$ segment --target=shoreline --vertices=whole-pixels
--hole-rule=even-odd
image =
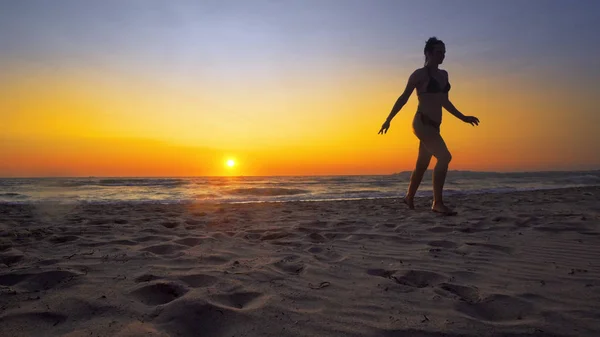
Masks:
[[[402,195],[397,196],[373,197],[340,198],[334,199],[314,199],[292,200],[277,200],[247,201],[193,200],[175,201],[153,200],[127,200],[105,201],[32,201],[0,201],[0,206],[21,205],[100,205],[125,204],[154,205],[160,204],[169,205],[192,205],[196,204],[219,205],[248,204],[253,204],[274,203],[272,204],[287,203],[322,202],[356,201],[367,200],[377,200],[400,199]],[[454,198],[483,195],[522,193],[564,190],[581,189],[595,189],[600,188],[600,184],[596,185],[589,185],[560,187],[536,188],[506,191],[493,191],[495,192],[477,190],[471,191],[449,190],[445,191],[444,195],[446,199],[450,200]],[[428,191],[418,190],[429,195],[416,195],[414,200],[432,198],[432,191]]]

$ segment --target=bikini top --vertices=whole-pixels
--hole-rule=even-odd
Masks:
[[[448,93],[451,87],[450,83],[448,82],[444,88],[440,88],[440,85],[438,81],[433,77],[431,75],[428,70],[429,80],[425,93]]]

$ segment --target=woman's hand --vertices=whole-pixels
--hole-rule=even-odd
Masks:
[[[479,119],[477,117],[473,116],[465,116],[462,120],[463,122],[468,123],[474,126],[479,124]]]
[[[389,130],[390,125],[390,121],[386,120],[382,126],[379,132],[377,133],[379,134],[383,134],[387,133],[388,128]]]

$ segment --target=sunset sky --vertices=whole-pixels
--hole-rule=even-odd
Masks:
[[[413,70],[423,66],[423,44],[432,35],[446,42],[447,56],[442,68],[448,70],[452,87],[450,98],[458,109],[481,120],[480,127],[471,127],[445,112],[442,133],[454,157],[449,169],[460,170],[500,171],[599,169],[600,165],[600,25],[600,1],[522,1],[441,0],[415,1],[387,0],[218,0],[214,1],[178,0],[29,1],[0,1],[0,177],[63,176],[141,176],[387,174],[413,169],[419,143],[410,128],[417,105],[416,91],[393,122],[386,136],[376,134]],[[236,161],[233,167],[226,165],[228,159]]]

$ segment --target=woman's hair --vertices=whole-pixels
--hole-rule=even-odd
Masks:
[[[426,42],[424,49],[425,61],[425,65],[427,62],[427,54],[428,52],[432,52],[435,45],[440,44],[444,45],[444,42],[440,40],[435,37],[430,37]]]

